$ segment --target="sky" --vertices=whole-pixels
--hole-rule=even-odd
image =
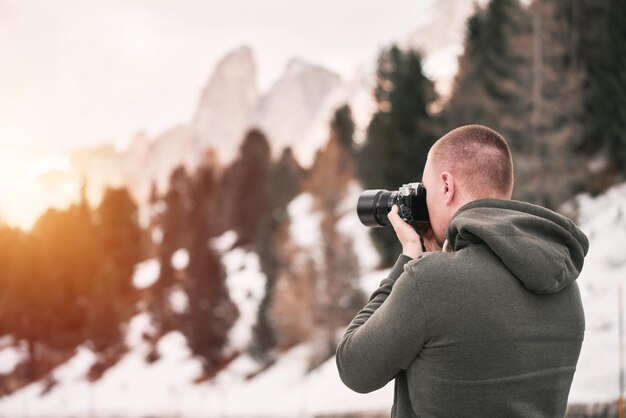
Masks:
[[[442,27],[440,22],[451,22],[451,14],[467,15],[473,7],[469,0],[319,0],[315,1],[249,0],[0,0],[0,221],[29,228],[41,213],[50,206],[63,207],[75,199],[80,186],[79,178],[59,180],[45,173],[66,173],[71,169],[66,154],[73,149],[113,144],[122,150],[139,131],[153,138],[168,129],[191,121],[202,91],[220,59],[241,46],[252,47],[257,67],[257,82],[262,93],[270,88],[291,60],[296,59],[323,66],[350,81],[362,65],[372,69],[380,51],[394,43],[421,41],[429,51],[424,65],[425,73],[450,77],[456,69],[456,57],[461,51],[453,25]],[[457,40],[457,46],[445,47],[448,38]],[[427,39],[421,36],[425,31],[432,35]]]
[[[348,79],[361,63],[372,59],[381,48],[408,34],[419,24],[429,0],[320,0],[314,1],[256,0],[202,1],[180,0],[0,0],[0,161],[8,156],[53,154],[72,148],[111,142],[124,145],[137,131],[144,131],[150,136],[191,119],[200,94],[218,60],[228,52],[242,45],[252,46],[257,63],[258,83],[265,91],[277,78],[291,58],[300,58],[326,67]]]

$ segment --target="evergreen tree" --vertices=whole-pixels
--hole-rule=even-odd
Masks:
[[[272,197],[275,190],[269,191],[268,185],[272,164],[269,144],[264,134],[258,130],[249,131],[240,146],[239,157],[225,173],[219,194],[222,198],[220,210],[225,212],[228,217],[227,225],[238,233],[238,245],[247,245],[253,243],[257,236],[264,217],[268,215]]]
[[[195,204],[191,196],[192,182],[184,167],[180,166],[171,173],[168,189],[163,199],[165,208],[158,221],[162,229],[162,239],[158,249],[158,257],[160,265],[159,277],[152,289],[151,307],[155,323],[164,331],[174,326],[176,315],[170,308],[168,297],[170,288],[176,283],[175,272],[171,262],[173,254],[181,248],[189,248],[189,239],[188,235],[191,229],[190,224],[189,213]]]
[[[127,189],[107,189],[97,210],[96,215],[99,222],[99,233],[104,252],[111,261],[120,277],[120,291],[128,292],[132,288],[131,280],[135,265],[139,261],[141,252],[141,229],[138,223],[138,208]]]
[[[512,147],[519,150],[526,146],[527,136],[526,115],[529,109],[529,100],[527,93],[530,87],[530,79],[524,72],[528,58],[526,51],[530,50],[528,35],[530,28],[530,17],[517,0],[491,0],[485,8],[478,7],[472,16],[468,19],[465,42],[465,50],[459,61],[459,71],[456,77],[453,95],[446,105],[444,114],[448,130],[467,124],[483,124],[493,128],[505,136]]]
[[[530,92],[530,113],[528,123],[528,146],[516,154],[516,177],[519,179],[515,198],[531,201],[555,209],[574,194],[581,189],[581,185],[587,174],[586,164],[576,152],[577,144],[580,140],[582,129],[578,121],[582,109],[581,90],[582,73],[569,56],[570,33],[567,22],[560,12],[556,1],[536,0],[529,6],[532,17],[531,33],[532,49],[528,71],[532,85]]]
[[[19,303],[17,299],[17,282],[13,268],[13,252],[19,241],[16,230],[13,230],[0,222],[0,285],[3,290],[0,294],[0,336],[13,333],[17,322],[16,318],[19,310]]]
[[[346,104],[337,109],[331,122],[331,128],[343,149],[350,155],[352,155],[354,151],[354,136],[355,126],[350,107]]]
[[[258,231],[254,241],[254,247],[260,258],[261,267],[266,277],[265,294],[260,304],[256,323],[253,329],[253,340],[251,348],[251,352],[254,356],[263,361],[271,360],[271,354],[277,343],[275,324],[270,319],[272,306],[276,293],[276,287],[278,272],[282,264],[278,251],[279,229],[287,215],[286,211],[287,205],[300,190],[300,183],[302,175],[302,170],[290,149],[286,149],[277,164],[272,166],[263,188],[265,195],[264,199],[267,203],[266,211],[259,223]],[[294,260],[288,260],[288,264]]]
[[[190,196],[193,203],[189,215],[189,229],[186,234],[188,238],[189,264],[185,272],[184,286],[189,302],[189,308],[185,317],[185,333],[192,351],[203,359],[205,370],[209,371],[217,367],[222,360],[223,349],[229,330],[237,316],[237,309],[231,300],[226,285],[224,272],[219,257],[207,244],[211,234],[211,224],[214,217],[212,211],[220,209],[211,206],[215,199],[215,180],[213,176],[213,170],[207,167],[201,167],[196,174]]]
[[[572,13],[570,14],[574,30],[578,36],[575,49],[579,60],[586,70],[587,75],[584,87],[584,113],[583,117],[584,131],[582,146],[586,153],[607,156],[613,166],[626,176],[626,3],[621,0],[583,0],[579,2],[571,2]]]
[[[128,301],[120,297],[121,292],[122,277],[114,262],[110,261],[102,264],[95,277],[93,277],[89,297],[89,303],[86,308],[86,321],[84,338],[92,343],[92,347],[97,351],[103,351],[121,341],[121,325],[129,316],[124,314],[130,310],[123,304]]]
[[[387,50],[383,51],[379,58],[377,72],[377,84],[374,92],[378,107],[378,111],[374,116],[368,128],[366,140],[357,158],[357,174],[364,188],[381,188],[395,190],[404,183],[419,180],[422,174],[428,151],[435,139],[435,128],[428,108],[435,99],[435,94],[432,82],[423,74],[420,53],[413,51],[402,52],[396,45]],[[372,229],[374,239],[382,256],[383,265],[390,265],[400,251],[400,245],[391,228]]]
[[[280,229],[287,217],[287,205],[300,190],[300,184],[303,172],[291,150],[288,148],[283,151],[280,161],[271,167],[265,191],[268,204],[267,209],[259,225],[259,231],[254,242],[254,247],[260,259],[262,269],[266,276],[265,293],[260,304],[256,322],[253,329],[253,340],[250,348],[253,355],[264,362],[270,360],[272,350],[279,342],[276,327],[276,323],[271,320],[271,312],[276,294],[276,283],[282,261],[279,252]]]
[[[141,249],[141,232],[137,217],[137,206],[126,188],[106,189],[101,202],[95,212],[95,236],[99,242],[100,260],[94,267],[94,271],[89,279],[91,283],[88,296],[87,317],[85,336],[93,342],[95,349],[100,350],[115,346],[120,340],[120,327],[134,312],[132,307],[134,291],[131,281],[136,263],[140,261]]]
[[[314,368],[336,352],[337,331],[350,321],[366,301],[359,284],[360,270],[359,262],[355,253],[353,240],[340,231],[338,225],[345,214],[343,204],[354,177],[354,162],[332,128],[330,138],[325,148],[319,152],[305,186],[315,197],[315,211],[321,215],[321,245],[322,261],[317,268],[314,294],[315,302],[312,314],[316,322],[316,338],[319,344],[318,357],[308,364]]]
[[[215,213],[225,215],[222,228],[235,230],[238,236],[237,245],[252,247],[259,256],[262,270],[266,277],[265,295],[260,304],[257,322],[254,326],[251,353],[260,360],[268,362],[270,352],[274,348],[276,341],[273,327],[268,318],[268,312],[274,292],[278,263],[276,251],[276,241],[277,227],[284,216],[285,206],[292,196],[294,180],[286,170],[277,179],[276,168],[272,163],[269,143],[262,132],[255,129],[247,133],[240,148],[238,158],[225,173],[219,186],[220,206]],[[283,158],[291,156],[291,151],[285,151]],[[287,168],[290,166],[279,163],[280,167]]]

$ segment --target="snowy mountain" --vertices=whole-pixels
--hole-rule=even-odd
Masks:
[[[309,64],[301,60],[293,60],[288,64],[282,77],[270,89],[260,102],[254,118],[250,121],[251,125],[259,127],[270,139],[274,156],[278,157],[285,147],[292,147],[298,160],[309,165],[316,151],[327,137],[328,128],[323,132],[315,132],[316,124],[320,119],[326,122],[330,120],[332,109],[328,109],[326,102],[330,94],[342,84],[340,77],[322,67]]]
[[[226,55],[218,64],[202,94],[191,123],[177,126],[153,138],[149,138],[143,133],[137,134],[127,149],[121,152],[109,145],[91,149],[77,150],[71,153],[70,160],[76,176],[86,178],[92,195],[97,197],[106,185],[117,186],[128,185],[139,203],[146,202],[154,181],[160,191],[165,191],[171,171],[181,164],[192,170],[200,163],[226,165],[233,161],[247,131],[258,127],[269,137],[273,158],[278,159],[285,147],[291,147],[300,162],[309,165],[318,150],[328,138],[329,123],[336,108],[350,100],[350,93],[363,102],[363,96],[370,96],[345,83],[335,74],[321,67],[298,60],[293,61],[286,67],[282,76],[266,94],[259,95],[256,85],[256,67],[252,51],[245,46]],[[371,113],[357,120],[366,121]]]
[[[196,160],[208,148],[214,149],[222,161],[227,162],[232,160],[245,133],[250,127],[250,121],[259,104],[259,95],[256,84],[256,67],[252,50],[247,47],[242,47],[227,54],[217,65],[207,85],[203,91],[192,122],[193,147],[192,151]]]
[[[300,55],[305,59],[293,59],[268,91],[260,91],[257,82],[257,63],[252,50],[246,46],[238,47],[227,53],[208,76],[206,84],[199,89],[197,105],[187,120],[155,134],[136,133],[127,141],[116,137],[114,142],[130,144],[123,149],[107,144],[42,158],[65,159],[67,163],[63,178],[57,177],[52,188],[47,188],[45,195],[37,191],[47,186],[36,177],[31,193],[16,189],[7,196],[7,201],[24,201],[21,216],[11,213],[4,215],[9,223],[19,223],[27,229],[51,205],[60,208],[78,200],[82,181],[87,180],[91,201],[97,202],[106,186],[129,186],[134,197],[141,205],[147,201],[154,182],[162,193],[166,189],[170,174],[180,164],[192,169],[201,162],[223,166],[233,160],[246,131],[256,127],[264,131],[270,141],[273,158],[280,156],[284,147],[291,147],[300,164],[306,167],[312,163],[315,153],[327,140],[329,123],[336,108],[349,103],[356,124],[355,141],[361,142],[376,107],[372,94],[375,85],[377,58],[381,45],[372,45],[371,56],[360,63],[354,63],[354,74],[339,78],[333,71],[306,61],[306,54]],[[463,42],[466,18],[473,10],[474,4],[483,5],[486,1],[469,2],[462,0],[449,0],[442,2],[427,0],[422,17],[411,32],[390,41],[406,48],[419,48],[424,54],[424,71],[435,83],[443,98],[434,108],[441,105],[450,92]],[[0,201],[0,210],[7,211],[4,205]]]
[[[233,160],[246,132],[253,128],[260,128],[269,139],[273,157],[278,158],[285,147],[291,147],[300,164],[306,167],[312,163],[315,153],[327,140],[329,124],[336,108],[349,103],[356,125],[356,142],[363,141],[368,123],[376,109],[372,93],[375,83],[376,55],[379,51],[373,49],[371,58],[359,64],[352,76],[344,80],[328,69],[299,59],[292,60],[268,91],[260,92],[257,85],[257,65],[251,48],[241,46],[227,54],[218,62],[199,96],[197,107],[189,120],[153,136],[138,132],[124,151],[105,145],[90,149],[77,149],[68,155],[73,188],[77,198],[81,179],[87,179],[90,196],[97,202],[104,187],[127,185],[139,203],[145,203],[149,196],[152,184],[156,184],[161,192],[166,189],[170,174],[179,164],[193,170],[200,162],[225,165]],[[461,54],[466,17],[473,11],[474,3],[461,0],[452,0],[445,2],[430,2],[422,19],[414,31],[396,40],[402,47],[419,49],[424,53],[424,72],[436,82],[437,88],[444,98],[449,94],[457,67],[457,57]]]

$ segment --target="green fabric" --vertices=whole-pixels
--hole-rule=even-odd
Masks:
[[[366,393],[380,388],[395,377],[395,391],[392,417],[563,417],[584,334],[584,314],[576,279],[579,275],[588,246],[587,238],[569,219],[543,208],[522,202],[486,199],[473,202],[460,209],[450,222],[448,237],[453,253],[430,253],[415,261],[401,255],[394,268],[351,323],[338,347],[336,359],[341,380],[356,392]]]

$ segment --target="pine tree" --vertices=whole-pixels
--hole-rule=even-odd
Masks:
[[[532,86],[530,97],[530,108],[528,138],[528,147],[517,155],[516,174],[519,181],[515,197],[534,202],[555,209],[579,190],[587,172],[585,163],[575,151],[583,129],[578,121],[582,110],[582,73],[570,56],[569,44],[571,35],[567,23],[555,2],[543,0],[535,0],[530,7],[532,18],[532,53],[530,57],[529,73]]]
[[[350,108],[347,104],[340,107],[335,111],[334,116],[331,122],[331,128],[343,149],[350,155],[353,155],[354,151],[354,138],[355,126]]]
[[[368,128],[365,142],[359,153],[357,161],[357,174],[364,188],[380,188],[397,190],[402,184],[419,180],[422,174],[428,152],[435,139],[435,126],[428,108],[435,99],[433,83],[423,74],[420,54],[415,51],[402,51],[395,45],[388,50],[383,51],[379,57],[377,73],[377,83],[374,94],[378,105],[378,111],[374,116]],[[382,257],[382,263],[389,266],[400,251],[400,245],[391,228],[371,230]]]
[[[459,61],[459,71],[456,77],[453,95],[445,106],[444,114],[448,130],[467,124],[483,124],[495,129],[506,137],[513,148],[518,150],[526,147],[526,116],[529,107],[527,93],[531,82],[524,73],[526,67],[527,59],[525,51],[531,49],[526,35],[529,31],[530,19],[518,0],[492,0],[483,8],[478,7],[472,16],[468,19],[465,42],[465,50]]]
[[[316,321],[316,339],[319,345],[317,355],[310,363],[310,367],[315,367],[335,352],[337,331],[345,326],[365,303],[365,297],[359,285],[360,269],[359,262],[354,250],[354,244],[351,238],[340,231],[338,225],[345,214],[342,206],[354,176],[354,163],[348,151],[343,147],[336,131],[331,125],[330,138],[325,148],[318,154],[306,184],[307,189],[315,196],[315,209],[321,216],[321,244],[322,262],[317,268],[314,310],[312,314]],[[332,187],[327,186],[332,183]]]
[[[135,265],[140,260],[141,250],[141,229],[138,223],[137,214],[138,208],[126,188],[106,189],[100,204],[93,215],[96,219],[93,238],[97,238],[99,245],[100,261],[93,266],[95,270],[90,278],[87,312],[86,337],[94,343],[96,349],[103,350],[114,346],[118,343],[121,324],[128,320],[134,311],[132,306],[134,291],[131,281]]]
[[[265,294],[260,304],[256,323],[253,329],[253,340],[250,352],[261,361],[270,361],[272,352],[278,343],[278,337],[276,327],[271,318],[271,311],[276,293],[276,286],[280,268],[286,263],[292,263],[293,260],[281,260],[279,252],[280,227],[287,216],[286,209],[288,204],[301,189],[302,170],[290,149],[286,149],[277,164],[273,165],[263,188],[267,205],[266,211],[259,223],[259,227],[254,242],[254,248],[260,258],[261,267],[266,277]]]
[[[226,224],[228,229],[233,229],[238,235],[238,245],[247,245],[253,243],[257,237],[264,217],[268,216],[273,192],[269,188],[268,183],[272,165],[269,144],[264,134],[258,130],[253,130],[247,133],[240,147],[238,159],[234,162],[224,175],[220,186],[221,208],[228,216]]]
[[[184,167],[180,166],[171,173],[169,187],[163,199],[165,210],[161,213],[158,222],[161,226],[163,234],[161,242],[158,248],[158,257],[160,264],[160,271],[158,280],[152,288],[152,295],[151,308],[156,325],[161,327],[161,331],[165,331],[174,325],[176,315],[170,309],[168,297],[170,288],[176,283],[175,272],[171,262],[172,255],[178,250],[189,246],[189,231],[191,230],[189,213],[195,204],[191,196],[192,182]]]
[[[97,210],[96,215],[99,221],[99,231],[103,249],[121,278],[121,291],[127,292],[132,288],[131,280],[135,265],[139,261],[141,252],[141,229],[138,222],[138,208],[126,188],[119,189],[107,189]]]
[[[617,170],[626,176],[626,70],[626,3],[620,0],[581,0],[576,14],[572,14],[572,24],[578,36],[577,57],[586,70],[587,76],[584,88],[584,112],[583,121],[584,127],[583,148],[588,154],[605,156]]]
[[[218,256],[207,244],[211,234],[211,224],[213,220],[214,210],[220,210],[212,205],[215,200],[215,180],[212,169],[202,166],[197,172],[188,198],[193,202],[189,215],[189,229],[185,232],[188,239],[189,263],[185,272],[184,286],[189,303],[188,311],[183,317],[185,326],[184,331],[194,354],[201,356],[206,370],[210,371],[219,365],[222,360],[223,348],[230,328],[238,315],[237,309],[231,300],[226,286],[224,270]]]

